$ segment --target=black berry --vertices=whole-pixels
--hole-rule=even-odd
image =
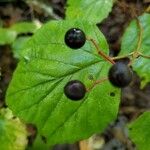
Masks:
[[[114,86],[124,88],[122,87],[126,87],[132,80],[132,78],[133,74],[132,71],[127,65],[122,62],[118,62],[115,64],[110,68],[108,76],[110,81]]]
[[[68,30],[65,35],[65,42],[67,46],[73,49],[77,49],[82,47],[85,43],[86,39],[86,37],[84,33],[81,29],[76,28],[72,28]]]
[[[64,88],[64,92],[67,97],[72,100],[82,100],[80,99],[84,98],[86,92],[86,88],[84,84],[80,81],[76,80],[71,80],[73,81],[70,81],[66,84]]]

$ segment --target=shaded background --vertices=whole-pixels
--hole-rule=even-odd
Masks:
[[[128,137],[128,132],[125,126],[128,123],[139,116],[143,112],[150,109],[150,84],[147,84],[141,91],[140,86],[140,78],[134,73],[134,79],[130,86],[122,89],[122,95],[118,117],[114,123],[110,124],[108,128],[103,132],[105,133],[95,135],[86,141],[79,142],[71,145],[66,144],[64,145],[56,145],[53,150],[89,150],[86,147],[88,143],[94,150],[136,150],[134,143],[132,143]],[[19,21],[24,21],[37,20],[44,23],[52,19],[61,19],[65,17],[65,12],[66,0],[44,0],[34,1],[12,0],[0,0],[0,25],[4,27],[8,27],[15,23]],[[146,10],[150,9],[150,0],[118,0],[115,4],[109,16],[100,24],[97,25],[105,35],[110,46],[110,56],[116,56],[119,52],[120,48],[121,38],[123,34],[125,29],[133,18],[142,14]],[[14,59],[9,44],[4,46],[0,46],[0,70],[1,74],[0,83],[0,107],[5,107],[5,93],[9,83],[12,77],[13,72],[16,67],[18,60]],[[33,142],[36,135],[36,131],[31,125],[27,125],[28,130],[31,134],[28,139],[29,139],[28,145],[32,145]]]

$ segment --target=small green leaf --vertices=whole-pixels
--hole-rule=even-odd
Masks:
[[[21,22],[17,23],[11,26],[10,29],[15,31],[18,33],[16,34],[29,33],[34,33],[38,28],[38,26],[33,22]]]
[[[139,28],[136,21],[132,21],[128,28],[127,28],[125,33],[122,39],[122,43],[120,56],[121,55],[126,55],[136,50],[137,44],[138,44],[138,40]],[[145,14],[141,16],[140,15],[139,19],[143,29],[142,43],[141,45],[140,52],[144,54],[145,55],[150,56],[150,14]],[[144,85],[150,81],[150,59],[142,58],[144,57],[140,57],[136,59],[133,64],[133,68],[143,80],[142,83]]]
[[[130,137],[136,145],[138,149],[139,150],[149,150],[150,146],[150,127],[149,129],[150,123],[150,111],[146,112],[143,114],[136,120],[132,123],[128,125],[129,131],[129,135]]]
[[[47,142],[51,145],[58,143],[68,143],[89,137],[96,132],[102,132],[105,127],[112,121],[115,119],[117,114],[120,96],[120,90],[114,87],[107,81],[95,86],[90,92],[87,92],[85,97],[83,100],[76,102],[69,100],[64,94],[64,87],[68,81],[76,79],[82,81],[88,89],[93,85],[93,81],[107,77],[108,70],[111,65],[98,55],[93,45],[88,40],[86,43],[81,49],[73,50],[67,47],[64,42],[64,36],[68,28],[77,27],[83,30],[88,37],[94,38],[105,52],[108,53],[108,45],[102,33],[98,29],[96,25],[92,25],[87,22],[75,21],[51,21],[51,22],[42,27],[27,43],[26,47],[22,54],[23,56],[16,70],[7,92],[7,97],[6,97],[8,106],[12,109],[15,114],[24,120],[29,123],[35,124],[38,128],[39,134],[47,138]],[[93,76],[93,80],[89,80],[89,76]],[[113,97],[111,93],[115,93]]]
[[[6,28],[0,28],[0,45],[2,45],[11,44],[15,39],[17,35],[15,31],[10,30]]]
[[[0,112],[0,149],[3,150],[24,150],[27,144],[27,134],[26,129],[24,124],[20,122],[21,121],[17,118],[14,119],[12,113],[9,109],[1,109]]]
[[[32,37],[30,36],[21,36],[23,37],[18,37],[12,44],[12,50],[15,58],[19,59],[20,57],[21,52],[23,49],[28,40]]]
[[[12,44],[15,40],[18,34],[29,33],[33,33],[39,28],[35,23],[29,22],[19,22],[21,23],[17,23],[12,26],[9,28],[0,28],[0,45]]]
[[[67,3],[68,6],[66,12],[66,19],[79,19],[88,21],[95,24],[101,21],[108,16],[108,15],[112,8],[113,4],[113,0],[68,0]]]

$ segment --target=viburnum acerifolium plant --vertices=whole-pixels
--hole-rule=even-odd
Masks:
[[[90,40],[93,44],[97,50],[98,54],[104,59],[112,64],[112,66],[109,71],[108,76],[108,78],[113,85],[117,87],[125,87],[129,85],[129,84],[132,80],[132,75],[133,75],[132,71],[129,67],[129,66],[122,62],[117,62],[115,63],[113,59],[106,55],[100,50],[99,49],[97,43],[92,39],[87,38],[87,40]],[[86,37],[84,32],[80,29],[74,28],[72,28],[68,30],[65,35],[65,42],[67,46],[73,49],[78,49],[82,47],[85,43],[86,41]],[[86,91],[85,85],[80,81],[74,80],[70,81],[69,81],[64,88],[64,92],[66,96],[70,99],[75,100],[80,100],[84,98]],[[99,81],[96,81],[96,84],[99,84],[103,81],[105,81],[108,79],[106,78],[103,79]],[[93,84],[93,88],[95,85],[95,84]],[[88,89],[87,92],[89,92]]]
[[[120,89],[129,85],[132,80],[132,73],[131,66],[140,76],[145,78],[142,84],[146,84],[149,80],[150,71],[148,67],[150,54],[148,50],[150,48],[149,41],[149,37],[150,31],[149,26],[150,14],[145,14],[136,19],[130,24],[125,33],[122,40],[122,49],[119,56],[115,57],[109,57],[108,52],[109,47],[105,38],[101,31],[97,28],[96,24],[104,19],[110,11],[114,1],[106,0],[94,0],[92,4],[90,0],[76,0],[78,1],[69,0],[66,12],[66,20],[56,21],[50,21],[37,31],[24,47],[18,66],[14,74],[11,82],[7,91],[6,100],[9,107],[13,112],[17,116],[26,122],[34,124],[38,128],[38,133],[46,138],[49,145],[53,145],[59,143],[70,143],[87,138],[93,134],[98,132],[102,132],[112,121],[116,119],[118,111],[120,99]],[[131,61],[127,64],[125,64],[119,59],[129,57]]]

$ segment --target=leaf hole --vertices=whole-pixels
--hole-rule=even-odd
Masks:
[[[47,143],[47,140],[45,136],[41,136],[42,141],[45,143]]]
[[[130,131],[132,131],[132,128],[129,128]]]
[[[18,117],[14,116],[13,115],[12,119],[16,119]]]
[[[27,130],[29,134],[28,139],[28,143],[31,147],[32,146],[35,139],[37,135],[37,129],[35,125],[31,124],[27,124]]]
[[[115,97],[115,93],[113,92],[111,92],[110,95],[111,97]]]
[[[94,80],[94,76],[90,74],[89,76],[88,74],[88,79],[90,80]]]

